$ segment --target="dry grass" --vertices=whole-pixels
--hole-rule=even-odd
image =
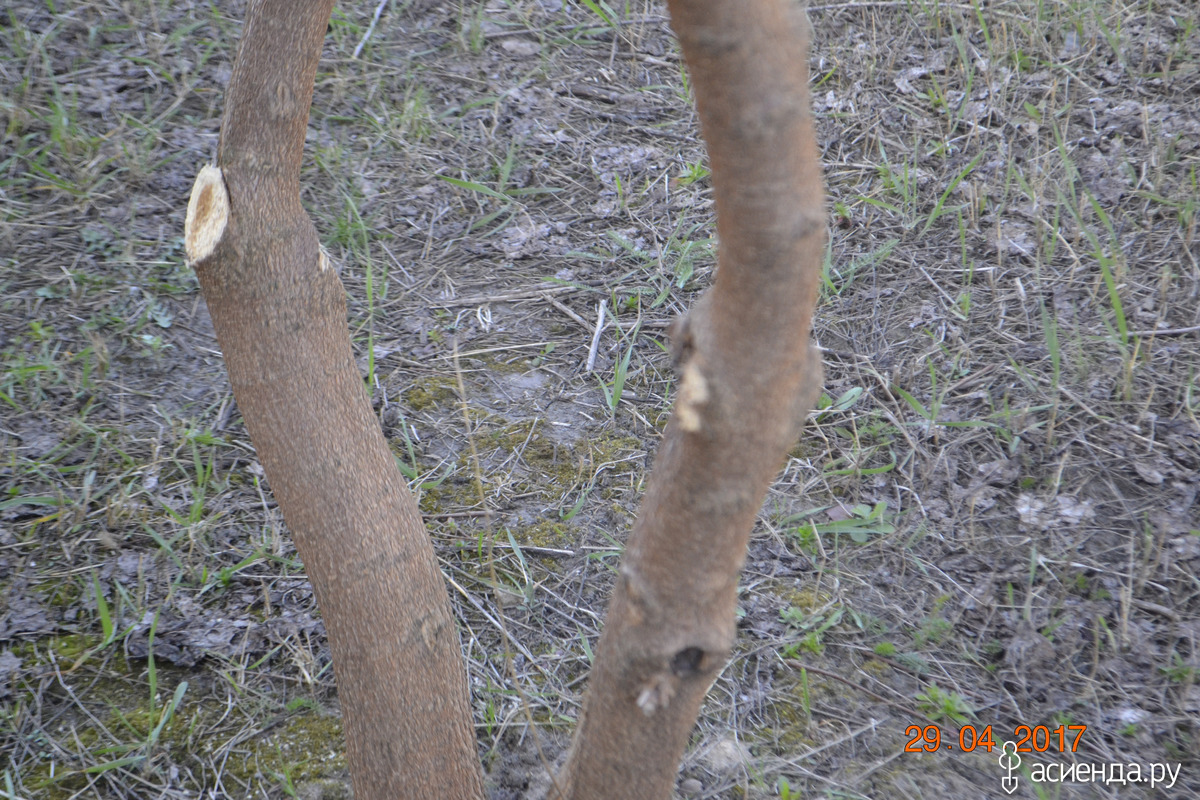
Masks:
[[[1191,1],[1012,0],[986,4],[854,3],[814,6],[813,85],[831,203],[832,239],[816,333],[827,360],[826,399],[765,503],[746,566],[738,654],[714,688],[681,775],[681,790],[699,797],[1001,797],[998,747],[1022,726],[1087,726],[1075,752],[1024,753],[1015,797],[1182,797],[1200,794],[1200,511],[1200,270],[1196,232],[1200,154],[1200,13]],[[552,759],[569,736],[620,546],[632,518],[673,387],[663,329],[712,278],[711,197],[676,47],[659,6],[618,7],[611,19],[582,6],[517,2],[440,4],[388,2],[371,30],[375,3],[338,6],[317,83],[303,196],[351,294],[351,331],[384,426],[422,503],[458,610],[474,691],[480,750],[499,797],[518,797],[538,767],[524,705]],[[230,395],[207,314],[181,253],[182,212],[196,167],[214,153],[224,84],[243,9],[155,0],[15,2],[0,19],[0,589],[0,798],[338,797],[345,787],[335,687],[316,606]],[[1178,766],[1174,787],[1043,781],[1047,764]],[[960,725],[991,726],[996,753],[905,753],[905,745],[932,723],[957,747]],[[479,451],[488,517],[472,486],[468,436]],[[488,535],[507,603],[494,605],[485,555]],[[454,345],[466,380],[466,417],[455,390]],[[599,304],[607,317],[587,371]],[[506,660],[499,615],[513,638]]]

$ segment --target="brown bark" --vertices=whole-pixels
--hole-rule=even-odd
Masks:
[[[711,164],[718,225],[719,267],[714,287],[691,311],[676,333],[674,349],[681,376],[676,411],[657,456],[643,505],[627,547],[597,653],[582,716],[561,781],[569,798],[669,798],[679,762],[705,693],[728,659],[734,640],[737,580],[753,522],[768,486],[820,390],[822,366],[808,339],[824,247],[824,201],[807,88],[806,19],[792,3],[773,0],[670,0],[671,17],[690,71]]]
[[[209,307],[239,407],[314,588],[331,645],[356,797],[362,800],[444,797],[482,797],[482,784],[460,646],[444,583],[417,509],[374,416],[351,351],[343,286],[319,247],[316,232],[299,201],[299,174],[316,69],[334,0],[265,0],[251,4],[228,92],[216,167],[201,170],[189,204],[185,241]]]
[[[263,0],[252,3],[227,97],[217,166],[201,169],[189,205],[185,241],[211,312],[240,409],[314,586],[333,650],[356,798],[482,797],[463,663],[444,585],[418,512],[376,422],[350,349],[343,289],[299,203],[299,174],[313,81],[333,0]],[[803,15],[786,0],[670,0],[671,12],[692,76],[712,167],[720,244],[718,280],[675,333],[675,358],[681,372],[679,398],[623,562],[578,730],[560,782],[571,798],[667,798],[703,696],[733,648],[737,580],[751,527],[769,483],[820,388],[821,367],[807,340],[824,246],[823,192],[809,108]]]

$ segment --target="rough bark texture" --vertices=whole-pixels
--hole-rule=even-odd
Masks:
[[[351,353],[343,286],[319,247],[316,231],[298,200],[300,166],[316,69],[334,0],[263,0],[250,7],[228,92],[216,168],[202,169],[191,199],[185,240],[207,301],[240,410],[314,588],[332,649],[356,798],[363,800],[445,797],[482,797],[482,784],[460,646],[444,583],[416,505],[385,441]]]
[[[189,204],[185,241],[210,309],[240,410],[315,589],[332,647],[356,796],[360,800],[483,797],[461,653],[443,581],[413,499],[382,436],[351,353],[343,288],[299,202],[299,173],[314,77],[333,0],[260,0],[250,10],[227,96],[217,166],[201,169]],[[717,282],[674,333],[675,359],[681,375],[678,403],[623,562],[581,719],[560,783],[569,798],[667,798],[703,696],[729,656],[734,637],[737,580],[753,521],[770,482],[820,388],[821,362],[807,344],[824,238],[823,194],[809,108],[803,15],[785,0],[671,0],[671,12],[693,79],[712,166],[720,245]]]
[[[737,580],[753,522],[769,485],[821,388],[821,361],[807,343],[824,245],[824,200],[807,90],[806,21],[800,8],[780,0],[670,0],[671,17],[689,67],[711,163],[718,225],[719,265],[715,285],[675,331],[674,347],[681,378],[675,414],[657,456],[641,512],[627,547],[597,653],[582,718],[560,781],[570,798],[668,798],[703,696],[726,662],[734,641]]]

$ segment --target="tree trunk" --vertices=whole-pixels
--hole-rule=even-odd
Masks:
[[[216,167],[202,168],[189,202],[185,243],[206,297],[241,412],[315,590],[332,647],[356,799],[483,797],[462,657],[443,581],[416,508],[379,428],[351,354],[343,290],[299,201],[299,173],[314,77],[333,0],[261,0],[252,3],[229,90]],[[568,798],[667,798],[703,696],[728,659],[734,639],[737,580],[753,520],[779,464],[820,388],[821,362],[807,344],[824,243],[823,193],[809,108],[804,15],[787,0],[670,0],[671,13],[693,80],[712,167],[720,247],[716,284],[676,329],[673,350],[681,376],[677,405],[623,560],[578,730],[559,782]]]
[[[674,334],[673,351],[681,376],[675,412],[658,453],[640,513],[627,546],[597,652],[581,719],[561,781],[569,798],[668,798],[703,697],[728,660],[734,640],[737,583],[751,528],[766,491],[821,389],[821,363],[808,341],[824,249],[824,198],[807,89],[806,18],[791,2],[732,0],[670,0],[671,19],[692,77],[702,132],[708,147],[717,214],[719,266],[714,286],[693,308]]]
[[[356,797],[362,800],[483,797],[482,783],[461,649],[445,586],[419,513],[376,420],[351,351],[343,286],[320,248],[314,227],[299,201],[299,175],[316,69],[334,0],[265,0],[251,4],[227,96],[216,167],[202,168],[189,202],[185,243],[206,298],[240,411],[314,588],[331,646]]]

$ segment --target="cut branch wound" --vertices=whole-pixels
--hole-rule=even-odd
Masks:
[[[230,211],[229,197],[221,168],[204,164],[197,175],[187,207],[185,222],[185,249],[189,261],[194,264],[210,256],[222,238],[227,227]]]
[[[710,399],[709,383],[701,366],[702,359],[699,353],[699,341],[702,337],[701,328],[707,324],[708,292],[695,302],[690,311],[673,325],[670,331],[671,350],[673,367],[680,373],[680,384],[675,410],[677,421],[683,431],[691,433],[700,432],[702,425],[701,411]]]
[[[709,398],[707,382],[695,358],[691,358],[683,365],[681,381],[676,411],[681,429],[688,432],[698,432],[701,428],[700,408],[706,404]]]

